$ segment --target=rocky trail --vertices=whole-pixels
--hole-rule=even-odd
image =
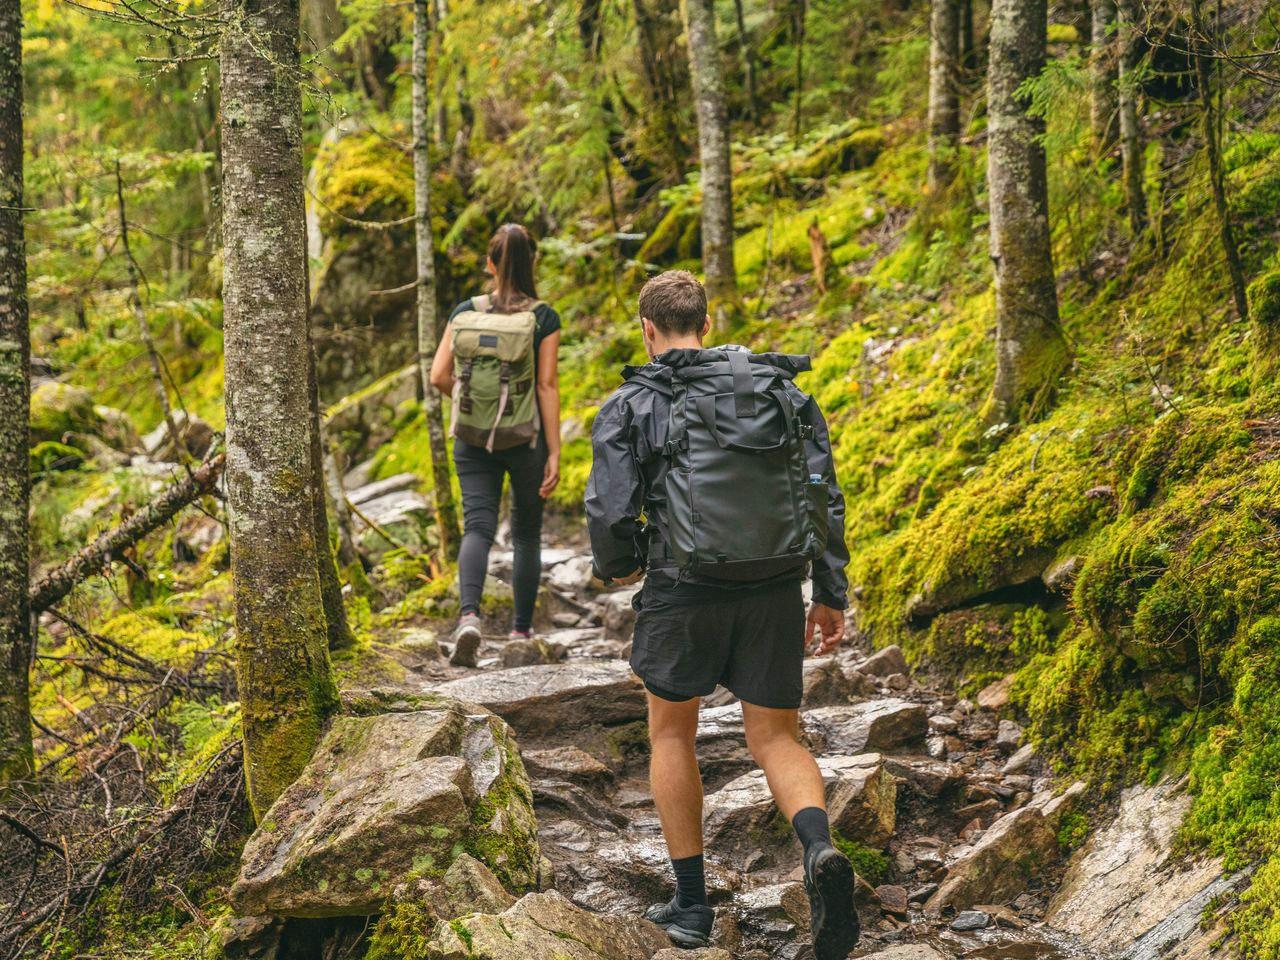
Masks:
[[[507,641],[508,612],[497,605],[475,669],[455,668],[447,662],[449,621],[429,620],[399,626],[374,645],[405,668],[395,681],[344,690],[349,715],[337,721],[303,778],[280,799],[251,841],[231,901],[243,918],[224,933],[228,956],[327,959],[358,954],[373,934],[368,956],[520,958],[809,958],[807,902],[799,876],[799,849],[745,748],[740,705],[723,689],[705,700],[697,740],[704,778],[709,892],[719,914],[713,950],[665,953],[666,938],[637,914],[670,893],[669,866],[648,784],[644,695],[627,664],[633,622],[632,589],[601,591],[592,587],[589,558],[578,548],[546,549],[536,640]],[[1082,785],[1055,780],[1010,718],[1008,681],[992,684],[970,702],[913,676],[898,647],[871,652],[852,628],[853,638],[837,656],[806,661],[802,727],[826,779],[831,821],[861,875],[857,904],[865,936],[856,956],[919,960],[1190,956],[1215,934],[1206,912],[1234,888],[1215,863],[1173,866],[1168,851],[1185,799],[1170,787],[1131,789],[1115,818],[1068,861],[1064,844],[1079,841],[1091,801]],[[488,595],[503,596],[512,555],[494,548]],[[536,890],[517,901],[508,890]]]

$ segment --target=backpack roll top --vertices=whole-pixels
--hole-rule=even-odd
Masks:
[[[665,481],[669,512],[667,553],[681,572],[700,577],[733,581],[765,580],[791,572],[799,574],[826,549],[828,504],[825,478],[810,478],[804,442],[813,435],[812,427],[801,421],[793,390],[786,386],[791,374],[741,350],[727,350],[725,358],[680,369],[674,372],[670,427],[664,453],[670,462]]]
[[[479,297],[472,300],[473,309],[459,314],[452,321],[452,343],[455,384],[452,397],[451,434],[466,443],[492,451],[536,443],[539,427],[536,399],[534,349],[537,318],[532,309],[508,314],[490,312],[489,297]]]

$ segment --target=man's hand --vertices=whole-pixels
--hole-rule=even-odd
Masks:
[[[625,576],[611,579],[613,585],[627,586],[632,585],[640,581],[644,576],[645,571],[643,567],[638,567],[634,572]]]
[[[816,656],[823,656],[832,652],[839,646],[845,635],[844,612],[814,601],[810,605],[806,622],[806,652]],[[821,640],[814,649],[813,639],[815,628],[821,632]]]

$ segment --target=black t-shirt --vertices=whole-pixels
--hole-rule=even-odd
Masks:
[[[548,336],[562,329],[561,319],[557,311],[549,305],[543,302],[538,302],[534,308],[536,321],[534,339],[535,378],[536,374],[541,343]],[[450,313],[449,322],[461,313],[475,309],[471,298],[457,305]]]

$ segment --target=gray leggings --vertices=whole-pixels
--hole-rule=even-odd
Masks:
[[[530,630],[540,582],[541,566],[541,527],[544,502],[538,491],[542,482],[547,453],[541,439],[536,449],[523,445],[493,452],[455,440],[454,459],[462,494],[464,518],[464,532],[459,554],[460,609],[462,613],[479,613],[490,548],[496,534],[504,475],[509,475],[512,500],[512,536],[514,555],[512,586],[514,597],[514,630]]]

